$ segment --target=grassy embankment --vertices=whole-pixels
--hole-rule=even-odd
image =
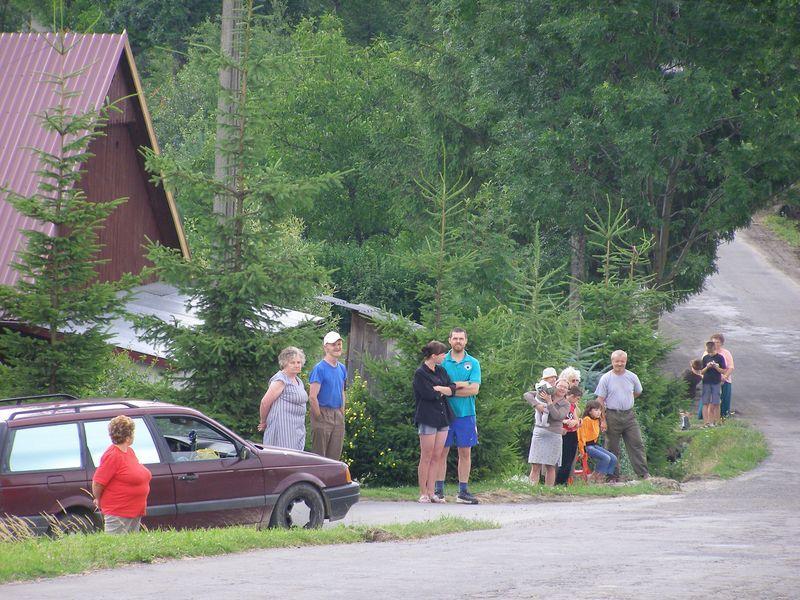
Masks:
[[[769,215],[764,218],[764,224],[779,237],[790,245],[796,248],[800,248],[800,229],[798,229],[798,221],[777,215]]]
[[[682,453],[681,463],[686,479],[717,477],[726,479],[731,478],[753,469],[770,454],[763,433],[739,421],[727,420],[723,426],[709,429],[693,429],[680,434],[682,439],[688,443]]]
[[[730,478],[755,468],[768,454],[766,441],[760,432],[739,421],[728,420],[722,426],[710,429],[696,429],[680,432],[679,437],[682,446],[679,467],[684,481],[693,479],[713,477]],[[518,474],[507,477],[471,483],[470,488],[484,503],[499,502],[524,502],[550,500],[563,500],[593,497],[613,497],[673,493],[677,490],[677,485],[659,478],[643,481],[630,481],[622,485],[588,484],[578,481],[567,487],[562,486],[550,487],[531,484],[525,475]],[[415,501],[418,496],[417,486],[389,487],[362,487],[362,498],[373,500]],[[456,487],[450,483],[447,492],[452,498]]]
[[[0,583],[84,572],[104,568],[111,568],[131,563],[150,563],[162,559],[217,555],[248,550],[419,539],[452,533],[500,527],[493,522],[455,517],[444,517],[437,520],[375,527],[359,526],[337,526],[315,530],[294,529],[290,530],[269,529],[260,531],[252,527],[235,527],[215,529],[142,532],[126,536],[111,536],[100,533],[67,535],[54,539],[43,537],[13,541],[0,542]]]

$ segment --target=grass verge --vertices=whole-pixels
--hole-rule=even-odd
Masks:
[[[584,497],[616,497],[649,494],[661,494],[675,492],[674,487],[665,486],[661,481],[630,481],[623,485],[591,485],[579,480],[568,486],[548,486],[531,484],[526,475],[515,475],[507,477],[470,483],[470,491],[478,496],[479,500],[484,503],[530,502],[544,500],[567,500]],[[419,493],[417,486],[387,487],[361,487],[361,499],[385,501],[416,501]],[[455,486],[450,485],[446,492],[454,501]]]
[[[687,479],[711,477],[732,478],[754,468],[769,455],[769,451],[765,438],[761,432],[741,422],[729,419],[722,426],[705,429],[693,429],[680,434],[688,440],[688,444],[682,454],[681,463]]]
[[[769,215],[764,218],[764,224],[780,238],[795,248],[800,248],[800,230],[797,225],[798,221],[777,215]]]
[[[216,555],[247,550],[419,539],[452,533],[497,528],[494,522],[453,517],[443,517],[438,520],[372,527],[362,526],[340,526],[314,530],[260,530],[250,527],[173,531],[152,531],[124,536],[111,536],[100,533],[68,535],[56,539],[42,538],[0,543],[0,583],[79,573],[102,568],[111,568],[131,563],[150,563],[165,559]]]

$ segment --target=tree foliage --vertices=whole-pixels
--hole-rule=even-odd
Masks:
[[[269,140],[263,137],[265,117],[246,82],[263,77],[260,55],[245,51],[235,65],[244,73],[241,91],[230,98],[233,118],[221,125],[229,132],[218,148],[235,168],[235,177],[229,181],[218,181],[209,170],[200,171],[180,158],[148,152],[147,162],[157,181],[175,190],[185,202],[194,204],[196,236],[193,259],[187,262],[176,252],[156,245],[149,253],[162,278],[186,294],[199,322],[192,327],[153,319],[142,320],[146,338],[164,345],[175,368],[173,376],[182,383],[181,397],[189,404],[199,406],[242,431],[254,433],[253,413],[281,349],[290,343],[312,348],[310,321],[288,330],[283,321],[290,309],[322,311],[314,299],[326,283],[326,271],[315,262],[311,246],[301,236],[301,224],[293,215],[295,209],[309,203],[314,196],[340,186],[340,174],[326,174],[298,179],[286,173],[279,159],[270,158]],[[220,196],[229,199],[235,209],[229,214],[211,214],[212,203]],[[217,65],[228,64],[229,60],[215,53]]]
[[[78,113],[71,107],[80,92],[72,91],[71,81],[87,69],[89,64],[67,72],[72,39],[61,33],[53,38],[52,48],[63,65],[62,71],[43,74],[43,82],[53,87],[59,103],[36,115],[42,129],[57,139],[54,151],[32,149],[40,163],[38,190],[30,196],[23,196],[9,189],[0,189],[3,196],[20,214],[37,220],[43,227],[24,231],[25,244],[12,265],[20,277],[14,286],[0,285],[0,311],[9,318],[47,336],[24,335],[18,331],[4,330],[0,336],[0,352],[10,367],[11,388],[20,393],[50,392],[77,393],[97,383],[109,354],[107,324],[121,313],[125,293],[133,284],[133,277],[123,277],[119,282],[98,282],[97,269],[102,261],[99,257],[98,231],[106,219],[126,198],[95,202],[89,200],[80,185],[84,166],[92,155],[88,150],[92,141],[102,135],[110,106]]]

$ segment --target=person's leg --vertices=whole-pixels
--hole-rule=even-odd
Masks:
[[[531,470],[529,476],[530,481],[535,485],[538,485],[540,481],[541,465],[537,463],[533,463],[535,464],[531,464]]]
[[[436,487],[437,489],[441,488],[441,494],[444,498],[444,486],[446,479],[446,472],[450,448],[456,443],[454,424],[452,423],[445,441],[445,447],[442,449],[437,467]]]
[[[723,382],[721,388],[721,404],[720,409],[721,413],[721,417],[727,418],[730,414],[731,410],[731,406],[732,384],[727,382]]]
[[[578,445],[577,432],[567,432],[562,438],[562,464],[558,468],[555,481],[555,485],[566,485],[573,471],[574,463]]]
[[[589,457],[591,457],[595,462],[594,472],[605,475],[613,474],[613,470],[609,471],[610,464],[609,457],[610,453],[606,450],[598,445],[586,446],[586,451]]]
[[[420,458],[418,468],[418,484],[421,497],[428,495],[427,487],[432,460],[435,454],[434,450],[435,448],[436,434],[419,434],[420,446]]]
[[[127,521],[126,527],[128,533],[135,533],[139,531],[141,526],[141,517],[126,519]]]
[[[429,466],[427,483],[426,487],[427,491],[426,494],[432,497],[436,493],[435,484],[436,484],[439,462],[444,446],[445,441],[448,435],[448,430],[438,431],[436,432],[434,441],[433,450]]]
[[[343,446],[343,441],[345,433],[344,416],[341,410],[335,409],[330,411],[331,415],[330,434],[328,438],[328,442],[325,456],[335,460],[340,460]]]
[[[458,453],[458,474],[459,484],[468,484],[471,470],[471,447],[460,447],[457,449]]]
[[[545,486],[554,486],[555,482],[557,468],[556,465],[545,465]]]
[[[321,456],[326,456],[331,429],[328,424],[328,409],[324,408],[320,408],[320,417],[315,417],[312,412],[311,422],[312,428],[312,452]]]
[[[649,476],[644,445],[642,440],[640,427],[636,418],[635,411],[632,410],[626,413],[626,424],[622,432],[623,441],[634,472],[639,476],[645,478]],[[619,455],[615,451],[614,455]]]
[[[607,425],[606,438],[606,448],[616,456],[619,456],[621,424],[620,420],[619,413],[612,411],[607,411],[606,416]],[[615,475],[619,475],[619,470],[618,467],[615,471]]]

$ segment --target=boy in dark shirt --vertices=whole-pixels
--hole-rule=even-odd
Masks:
[[[725,359],[721,354],[716,353],[716,344],[710,340],[706,345],[706,353],[702,359],[702,368],[700,372],[703,377],[703,383],[701,397],[703,408],[704,427],[713,427],[717,425],[720,419],[720,395],[722,375],[726,368]]]

